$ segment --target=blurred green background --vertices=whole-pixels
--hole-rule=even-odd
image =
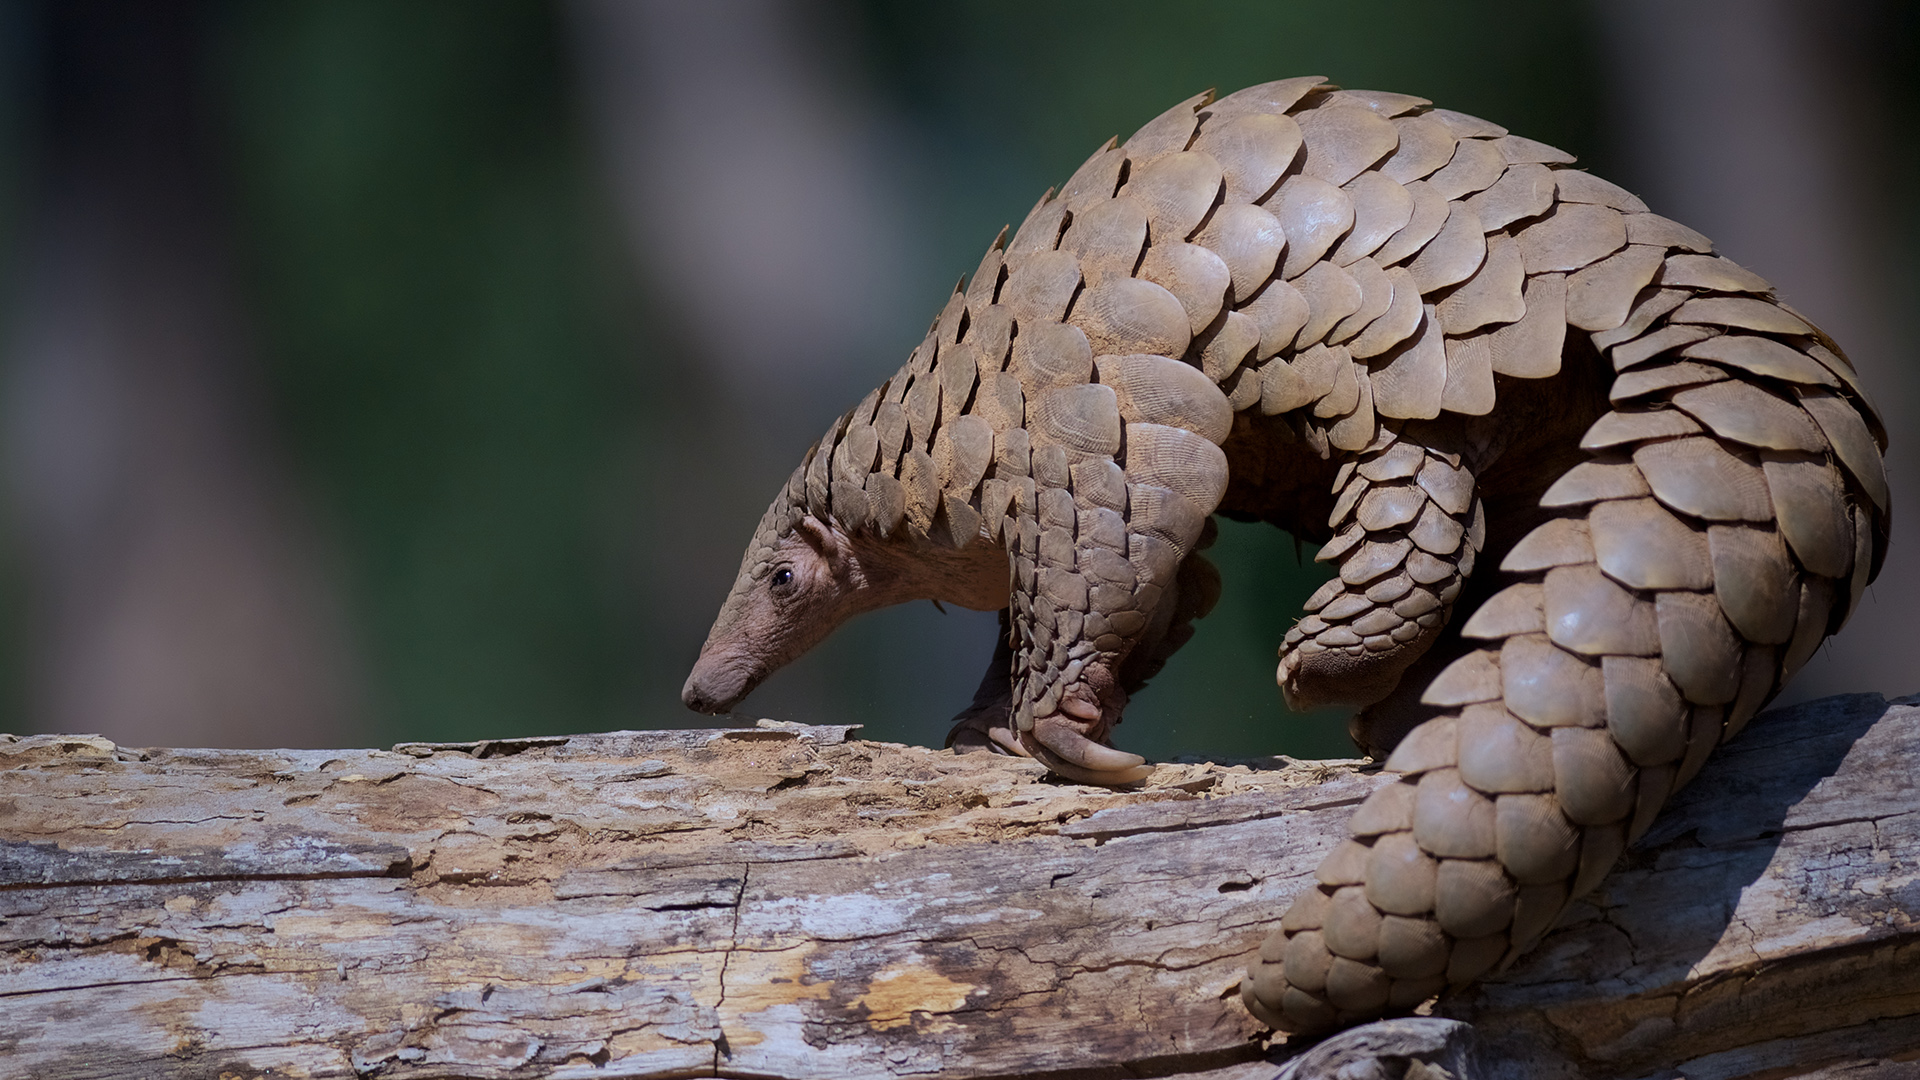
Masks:
[[[832,416],[894,369],[989,240],[1092,150],[1194,93],[1311,72],[1345,85],[1415,92],[1572,151],[1602,175],[1628,171],[1608,115],[1602,16],[1584,4],[1361,2],[846,3],[681,5],[679,14],[496,0],[421,3],[265,1],[168,5],[142,16],[129,4],[15,5],[0,28],[13,73],[4,125],[10,364],[29,373],[55,304],[43,301],[66,241],[46,208],[97,162],[65,140],[63,102],[142,93],[136,71],[103,76],[98,59],[165,49],[192,142],[192,205],[225,239],[211,256],[245,369],[243,456],[259,458],[291,500],[331,662],[273,679],[223,727],[178,732],[148,715],[137,679],[110,716],[62,709],[59,681],[97,676],[91,645],[120,615],[74,616],[59,582],[126,571],[45,570],[77,544],[37,537],[33,500],[16,498],[8,517],[2,730],[103,726],[123,742],[387,743],[711,723],[684,710],[677,694],[760,509]],[[1132,705],[1118,743],[1148,754],[1346,756],[1343,717],[1286,713],[1273,683],[1274,647],[1324,572],[1275,529],[1225,523],[1213,555],[1227,592],[1194,641]],[[786,170],[853,168],[871,187],[880,246],[819,264],[850,283],[831,338],[795,323],[792,359],[773,347],[729,348],[730,321],[780,309],[782,290],[700,267],[673,229],[731,221],[673,210],[675,190],[778,191]],[[914,606],[863,618],[744,703],[741,715],[866,725],[868,737],[937,745],[978,679],[991,647],[993,617]],[[824,113],[827,160],[815,167],[781,143],[793,126],[729,135],[729,117],[754,113],[722,98],[729,70],[685,67],[734,37],[756,43]],[[17,489],[61,482],[20,478],[57,456],[59,434],[6,443]],[[312,683],[337,703],[301,726],[278,722],[274,693],[310,700]],[[40,382],[17,376],[8,394],[32,402]],[[202,650],[217,681],[225,645]]]

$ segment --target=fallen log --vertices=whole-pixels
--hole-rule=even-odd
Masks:
[[[1297,1057],[1295,1075],[1333,1074],[1301,1057],[1299,1045],[1267,1044],[1234,998],[1245,957],[1343,834],[1349,809],[1385,778],[1363,762],[1171,763],[1126,792],[1053,782],[1033,763],[849,739],[850,728],[763,723],[759,727],[402,745],[391,751],[131,750],[88,736],[0,737],[0,1077],[1206,1077],[1269,1080]],[[1346,1074],[1706,1078],[1892,1074],[1920,1056],[1920,706],[1873,695],[1835,697],[1757,719],[1711,763],[1594,897],[1574,907],[1540,948],[1473,992],[1441,1002],[1438,1019],[1323,1044],[1314,1061],[1348,1062]],[[1374,1073],[1353,1073],[1353,1054],[1373,1055]]]

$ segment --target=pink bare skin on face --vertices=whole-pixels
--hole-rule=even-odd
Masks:
[[[908,538],[880,539],[869,534],[851,534],[807,515],[766,551],[752,550],[683,690],[682,701],[695,710],[712,714],[730,709],[775,671],[798,658],[854,615],[913,600],[933,600],[981,611],[1004,609],[1009,601],[1008,555],[998,546],[980,542],[958,550]]]
[[[683,702],[697,711],[716,714],[731,709],[771,674],[799,657],[854,615],[909,601],[933,600],[973,610],[1006,610],[1010,593],[1009,557],[1001,546],[982,539],[959,549],[908,534],[883,539],[802,513],[782,537],[764,522],[682,693]],[[1127,694],[1105,665],[1089,665],[1063,694],[1055,711],[1035,718],[1032,731],[1015,730],[1008,672],[1012,661],[1003,636],[999,652],[972,705],[961,716],[950,742],[961,751],[986,749],[1036,758],[1060,775],[1089,782],[1113,784],[1137,781],[1150,771],[1140,757],[1102,745],[1127,705]]]

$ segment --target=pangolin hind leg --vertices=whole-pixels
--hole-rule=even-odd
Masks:
[[[1485,510],[1475,492],[1473,455],[1451,445],[1458,439],[1422,439],[1428,425],[1410,424],[1398,436],[1385,425],[1373,445],[1342,466],[1336,478],[1337,500],[1328,523],[1336,534],[1316,558],[1336,565],[1337,573],[1306,604],[1309,614],[1290,630],[1282,646],[1278,678],[1289,705],[1297,710],[1331,704],[1371,705],[1390,695],[1406,670],[1432,646],[1445,627],[1453,605],[1485,544]]]
[[[1398,444],[1422,446],[1445,467],[1422,466],[1411,482],[1444,509],[1461,504],[1471,475],[1473,508],[1452,518],[1461,526],[1459,540],[1425,509],[1409,531],[1415,543],[1403,573],[1434,579],[1423,588],[1443,605],[1424,616],[1435,624],[1414,642],[1423,650],[1409,664],[1397,659],[1398,682],[1386,696],[1363,705],[1350,720],[1350,734],[1361,751],[1383,762],[1413,728],[1439,711],[1420,700],[1427,684],[1472,647],[1452,611],[1475,612],[1497,591],[1499,574],[1492,572],[1508,550],[1547,516],[1537,503],[1551,481],[1585,459],[1573,436],[1608,411],[1607,384],[1597,369],[1604,363],[1584,338],[1567,341],[1566,368],[1557,381],[1522,381],[1503,389],[1501,417],[1462,418],[1448,422],[1412,421],[1402,425]],[[1384,600],[1399,592],[1392,574],[1364,586],[1372,598]],[[1388,601],[1403,616],[1428,606],[1412,589],[1401,599]],[[1451,563],[1455,574],[1442,579],[1434,562]],[[1354,513],[1343,520],[1343,528],[1355,528]],[[1356,507],[1371,494],[1371,484],[1354,503]],[[1345,619],[1348,626],[1367,615],[1363,612]],[[1394,471],[1384,463],[1370,472]]]

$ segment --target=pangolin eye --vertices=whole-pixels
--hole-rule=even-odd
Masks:
[[[790,591],[794,578],[793,570],[789,567],[783,566],[776,569],[771,575],[769,581],[770,589],[778,594]]]

